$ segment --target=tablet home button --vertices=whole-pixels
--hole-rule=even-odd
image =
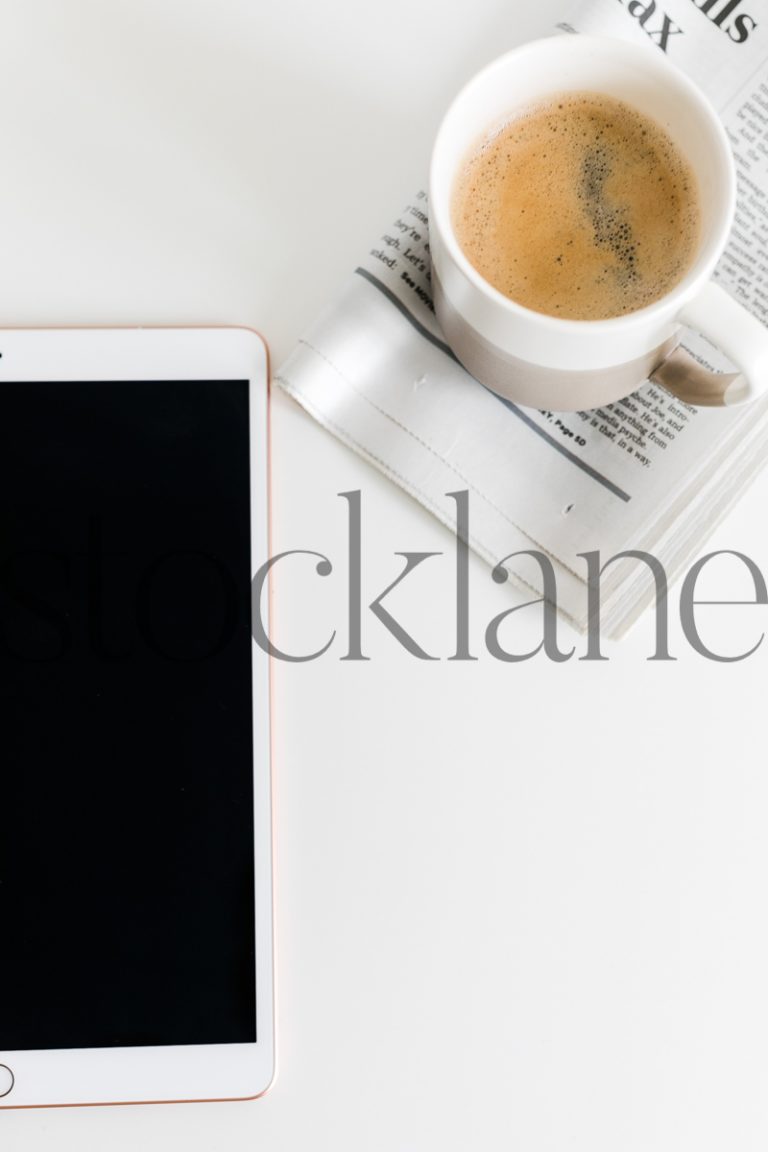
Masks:
[[[0,1097],[7,1096],[11,1091],[14,1085],[14,1077],[12,1071],[7,1066],[0,1064]]]

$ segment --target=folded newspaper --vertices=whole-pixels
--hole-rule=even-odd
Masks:
[[[768,400],[734,409],[690,408],[651,379],[628,398],[601,410],[562,414],[522,408],[496,396],[471,377],[452,356],[436,323],[430,292],[427,196],[419,190],[361,260],[344,293],[310,330],[276,376],[277,382],[323,425],[398,483],[448,526],[455,528],[457,502],[446,493],[469,491],[470,546],[493,565],[516,552],[535,550],[548,554],[557,574],[558,606],[581,630],[587,626],[587,569],[579,554],[597,549],[605,559],[627,550],[643,550],[662,562],[670,580],[686,566],[768,457]],[[699,83],[723,117],[735,155],[739,184],[737,216],[729,245],[717,268],[716,279],[764,322],[768,319],[768,27],[760,28],[741,0],[563,0],[563,22],[540,28],[540,34],[596,33],[646,41],[649,51],[661,51]],[[618,637],[653,598],[655,586],[647,564],[626,558],[609,566],[602,581],[602,631]],[[686,333],[682,344],[693,361],[715,371],[733,371],[719,352],[694,333]],[[513,581],[542,595],[540,566],[522,554],[505,562]]]

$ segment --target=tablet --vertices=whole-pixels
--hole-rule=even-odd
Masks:
[[[268,557],[268,370],[265,343],[250,329],[0,330],[0,1107],[254,1098],[264,1092],[274,1076],[274,1042],[269,672],[266,654],[252,640],[251,578]]]

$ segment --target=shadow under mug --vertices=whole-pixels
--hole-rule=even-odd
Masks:
[[[750,401],[768,390],[768,330],[710,278],[729,237],[735,209],[735,167],[727,135],[717,115],[696,85],[652,47],[615,39],[568,34],[531,42],[492,62],[465,86],[446,113],[433,148],[429,182],[430,245],[435,309],[448,344],[470,373],[495,392],[521,405],[563,411],[596,408],[627,396],[650,376],[688,404],[725,407]],[[451,200],[456,175],[471,149],[485,136],[520,111],[550,97],[579,90],[607,94],[624,101],[663,126],[689,162],[698,179],[702,229],[696,256],[683,279],[651,305],[616,318],[589,321],[560,319],[525,308],[503,295],[480,276],[461,250],[451,223]],[[703,334],[739,368],[738,373],[709,372],[679,345],[683,325]]]

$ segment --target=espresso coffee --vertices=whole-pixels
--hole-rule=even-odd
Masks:
[[[506,296],[525,307],[562,319],[597,320],[624,315],[660,299],[681,280],[695,259],[700,234],[700,213],[696,178],[686,158],[662,127],[620,100],[606,95],[585,92],[563,95],[526,110],[483,141],[471,152],[456,180],[452,202],[452,224],[461,248],[482,277]]]

